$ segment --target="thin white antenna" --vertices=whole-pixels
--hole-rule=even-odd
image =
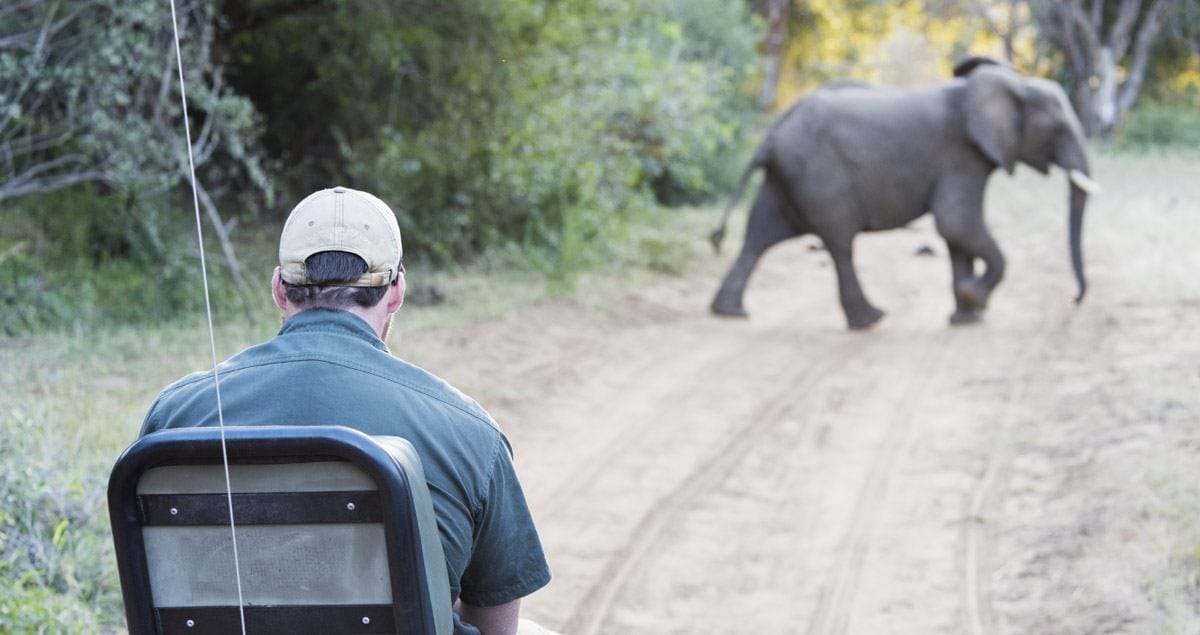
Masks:
[[[206,314],[210,344],[223,465],[227,498],[238,601],[239,617],[242,635],[246,635],[245,615],[237,545],[236,525],[234,521],[232,492],[224,427],[214,329],[212,315],[201,219],[198,198],[198,189],[195,170],[186,95],[175,0],[170,0],[175,49],[177,60],[181,101],[184,122],[186,143],[200,256]]]

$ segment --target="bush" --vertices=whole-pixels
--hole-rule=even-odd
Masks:
[[[1170,147],[1184,149],[1193,149],[1200,148],[1200,112],[1195,107],[1184,102],[1173,103],[1163,102],[1144,102],[1129,113],[1122,125],[1117,137],[1117,147],[1128,149],[1145,149],[1155,147]]]
[[[113,616],[118,600],[108,540],[107,515],[103,512],[104,473],[91,464],[64,465],[45,441],[45,430],[24,414],[14,411],[0,415],[0,633],[95,633],[103,615]]]
[[[197,317],[204,313],[204,297],[190,201],[173,201],[165,197],[155,205],[127,209],[124,200],[98,194],[91,186],[81,186],[38,197],[21,199],[0,209],[0,222],[7,230],[0,238],[0,336],[20,335],[41,330],[110,324],[133,324]],[[242,308],[242,298],[218,255],[220,250],[211,245],[206,248],[209,261],[209,281],[215,311]],[[257,264],[263,258],[251,250],[250,264]],[[254,268],[253,273],[270,269]]]
[[[471,261],[492,249],[515,255],[560,283],[594,262],[603,262],[631,224],[652,223],[659,204],[692,204],[728,190],[740,170],[742,130],[757,113],[746,88],[756,72],[759,28],[745,4],[711,0],[532,0],[317,3],[212,3],[190,0],[183,5],[185,57],[208,61],[185,65],[201,174],[214,198],[237,202],[224,218],[243,221],[252,239],[272,232],[289,205],[273,208],[268,170],[275,165],[293,203],[314,188],[341,183],[373,191],[398,209],[409,258],[442,265]],[[86,139],[106,157],[108,181],[18,200],[0,210],[0,335],[90,323],[159,321],[202,311],[190,192],[179,171],[182,139],[173,84],[163,79],[161,51],[171,40],[150,4],[103,1],[92,7],[113,52],[86,74],[113,80],[95,102],[97,127]],[[245,286],[235,283],[219,257],[209,257],[214,308],[249,305]],[[270,247],[247,256],[247,276],[271,255]],[[114,106],[126,92],[138,97],[128,109]],[[264,161],[258,142],[267,150],[277,162]]]
[[[755,35],[742,6],[708,1],[698,3],[664,2],[648,13],[638,2],[565,3],[554,9],[523,13],[512,9],[530,3],[511,0],[500,5],[491,23],[499,30],[483,40],[500,49],[478,55],[495,63],[475,71],[494,80],[489,90],[465,102],[466,110],[448,109],[443,118],[415,130],[390,129],[367,145],[344,148],[354,182],[366,183],[403,207],[406,236],[438,259],[465,259],[489,247],[513,242],[527,252],[532,262],[553,276],[564,277],[606,256],[606,242],[617,238],[621,225],[644,221],[658,198],[672,202],[694,201],[724,187],[716,176],[729,172],[721,159],[739,138],[751,104],[737,89],[750,71]],[[737,62],[708,57],[723,47]],[[712,28],[724,18],[726,30]],[[714,32],[724,40],[710,41]]]
[[[95,633],[100,632],[95,618],[86,605],[75,599],[42,587],[32,586],[24,579],[0,581],[0,632],[14,635],[25,634],[62,633]]]
[[[268,120],[266,142],[289,166],[294,189],[312,189],[311,183],[341,181],[371,191],[400,208],[407,254],[441,263],[469,261],[489,249],[519,249],[536,266],[559,278],[599,258],[619,226],[642,219],[657,201],[694,201],[724,189],[730,178],[726,159],[754,106],[740,90],[755,70],[758,30],[745,5],[714,0],[634,0],[541,2],[534,0],[501,0],[485,3],[423,0],[398,5],[381,1],[322,5],[256,27],[243,15],[226,16],[234,26],[233,80],[252,98]]]

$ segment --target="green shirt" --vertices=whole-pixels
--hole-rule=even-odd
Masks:
[[[422,461],[447,560],[452,596],[477,607],[497,606],[526,596],[548,583],[551,574],[512,463],[510,444],[488,413],[473,400],[429,372],[392,356],[384,343],[364,320],[348,312],[309,309],[288,319],[275,338],[239,353],[218,366],[224,425],[345,425],[371,435],[393,435],[410,441]],[[192,374],[167,387],[154,403],[143,424],[141,435],[169,428],[218,425],[212,371]]]

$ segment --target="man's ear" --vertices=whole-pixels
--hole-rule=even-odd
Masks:
[[[287,298],[281,275],[281,269],[277,266],[274,270],[271,283],[272,289],[272,294],[276,305],[280,310],[287,311]]]
[[[387,298],[387,314],[392,314],[399,310],[403,303],[406,290],[406,285],[405,272],[402,265],[393,284],[395,288],[393,293],[388,293]]]

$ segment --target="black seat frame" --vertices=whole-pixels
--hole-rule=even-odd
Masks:
[[[438,615],[449,611],[448,607],[434,606],[427,569],[422,565],[423,546],[410,488],[410,476],[400,461],[372,437],[343,426],[225,426],[224,435],[229,465],[339,460],[355,465],[375,481],[378,492],[363,492],[354,516],[348,518],[344,503],[334,515],[318,511],[321,492],[301,492],[270,500],[272,493],[233,494],[234,517],[239,525],[320,522],[383,522],[393,601],[391,605],[351,606],[243,606],[247,633],[406,633],[435,635],[438,631]],[[157,524],[192,525],[229,525],[227,495],[188,495],[187,508],[202,510],[194,514],[178,514],[176,505],[159,497],[138,495],[138,482],[147,470],[162,465],[222,465],[221,428],[203,427],[163,431],[140,438],[123,453],[112,470],[108,491],[109,510],[128,627],[132,635],[159,633],[240,633],[239,606],[175,608],[156,607],[152,596],[150,575],[142,529]]]

